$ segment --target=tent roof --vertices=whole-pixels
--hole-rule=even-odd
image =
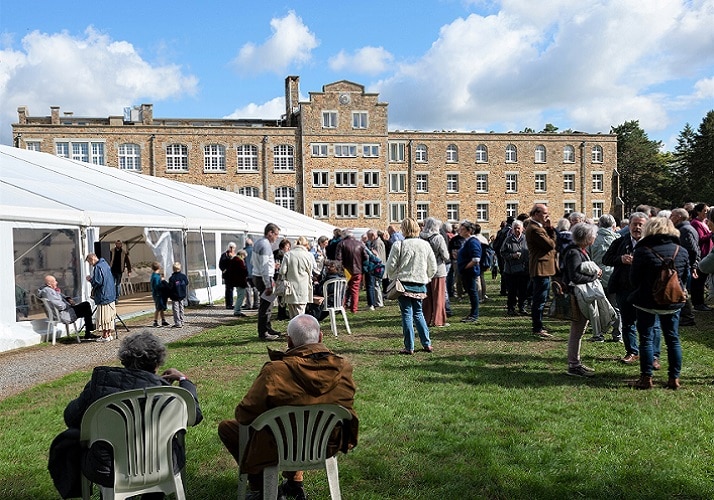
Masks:
[[[55,223],[90,226],[127,226],[193,230],[204,229],[262,234],[265,225],[270,222],[277,224],[285,235],[315,237],[321,235],[331,235],[334,227],[261,199],[219,190],[72,160],[51,155],[0,145],[0,220],[13,221]]]

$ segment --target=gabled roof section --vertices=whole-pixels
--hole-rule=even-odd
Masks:
[[[364,93],[365,86],[346,80],[342,80],[340,81],[334,82],[323,86],[323,92],[334,92],[347,91]]]

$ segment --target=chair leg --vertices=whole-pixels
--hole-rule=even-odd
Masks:
[[[332,331],[335,337],[337,337],[338,336],[337,331],[336,319],[336,315],[335,310],[331,309],[329,310],[331,325]],[[344,311],[343,309],[343,313],[344,315]]]
[[[186,500],[183,484],[182,477],[182,473],[174,475],[174,489],[175,495],[177,500]]]
[[[345,325],[347,332],[347,333],[351,335],[350,325],[349,324],[346,312],[343,308],[341,312],[344,320]]]
[[[332,500],[341,500],[341,494],[339,481],[339,477],[337,461],[335,455],[325,461],[325,465],[328,481],[330,491],[330,495]]]
[[[247,474],[239,473],[238,496],[238,500],[245,500],[247,489],[248,478]]]
[[[266,467],[263,471],[263,500],[273,500],[277,499],[278,493],[279,472],[276,466],[271,467]]]

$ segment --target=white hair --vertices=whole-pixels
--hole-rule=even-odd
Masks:
[[[290,320],[287,327],[287,334],[292,341],[294,347],[298,347],[303,345],[319,343],[320,339],[320,325],[318,321],[313,315],[301,314]]]

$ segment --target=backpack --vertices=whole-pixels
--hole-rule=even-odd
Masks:
[[[369,249],[370,248],[365,247],[368,258],[363,262],[363,271],[375,277],[380,279],[383,277],[385,270],[385,266],[380,258]]]
[[[481,258],[479,263],[482,270],[487,270],[491,268],[493,264],[495,256],[495,250],[489,245],[482,245],[482,253]]]
[[[679,250],[679,246],[677,246],[672,257],[663,257],[651,247],[647,248],[663,263],[659,270],[659,274],[656,278],[652,288],[653,297],[655,302],[660,305],[668,306],[686,303],[687,297],[687,292],[682,288],[675,266],[675,260]]]

